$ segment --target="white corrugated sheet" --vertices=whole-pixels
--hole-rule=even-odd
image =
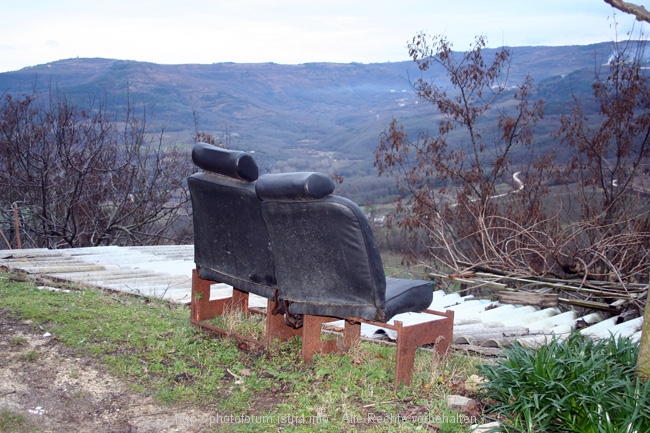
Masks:
[[[179,246],[127,247],[114,246],[60,250],[35,249],[15,250],[0,250],[0,265],[48,278],[74,282],[141,295],[158,297],[176,302],[189,303],[190,297],[194,250],[192,245]],[[439,311],[450,309],[455,312],[454,329],[454,344],[498,347],[509,346],[514,340],[529,345],[543,344],[554,335],[563,339],[579,322],[588,326],[580,331],[595,338],[607,337],[611,334],[640,339],[642,317],[620,323],[618,317],[604,319],[598,312],[579,317],[575,311],[562,312],[556,308],[539,309],[535,307],[510,305],[436,290],[430,309]],[[362,335],[369,338],[395,337],[391,331],[364,324],[362,328]],[[427,315],[408,313],[395,316],[391,321],[400,320],[406,324],[425,320]],[[232,289],[224,284],[216,284],[212,286],[211,299],[229,296]],[[251,294],[250,306],[266,307],[266,299]]]

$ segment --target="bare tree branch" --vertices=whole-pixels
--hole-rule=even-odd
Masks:
[[[50,248],[107,245],[154,244],[174,239],[178,242],[191,242],[188,217],[189,199],[185,179],[193,171],[189,154],[163,141],[164,130],[157,133],[148,126],[145,108],[139,115],[129,103],[125,115],[109,112],[102,100],[83,109],[66,98],[63,94],[52,93],[46,96],[36,95],[18,98],[7,96],[0,102],[0,224],[10,221],[11,203],[18,203],[20,210],[20,232],[25,235],[33,246]],[[10,228],[4,231],[15,237]],[[179,223],[185,217],[186,224]]]
[[[390,222],[425,243],[426,252],[435,263],[442,263],[453,272],[462,272],[468,266],[482,266],[522,275],[579,278],[585,281],[614,281],[629,284],[647,280],[650,267],[650,211],[647,207],[646,171],[650,160],[650,78],[642,72],[643,44],[623,44],[610,58],[606,74],[597,69],[593,85],[593,109],[586,111],[576,97],[569,114],[561,116],[560,127],[553,136],[560,143],[544,155],[532,146],[534,126],[542,117],[543,101],[533,101],[534,87],[530,77],[507,92],[502,92],[507,86],[497,81],[508,68],[509,51],[498,51],[491,62],[483,56],[484,41],[480,37],[468,53],[454,53],[445,37],[427,38],[420,33],[409,46],[410,54],[423,71],[436,67],[446,73],[451,86],[439,78],[429,81],[422,78],[414,84],[415,92],[436,109],[437,134],[421,133],[416,140],[410,140],[403,127],[395,119],[380,137],[380,145],[375,151],[375,164],[380,174],[393,178],[400,193]],[[553,150],[560,147],[573,158],[558,160]],[[488,133],[487,123],[496,123],[498,133]],[[501,93],[499,106],[491,95]]]
[[[617,9],[621,11],[635,16],[637,21],[644,21],[650,23],[650,12],[643,6],[621,0],[603,0],[608,4]]]

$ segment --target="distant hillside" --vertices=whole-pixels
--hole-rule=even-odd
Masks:
[[[190,143],[190,135],[195,130],[193,112],[198,115],[200,130],[217,135],[227,132],[231,135],[231,147],[255,152],[263,171],[318,170],[342,175],[347,179],[342,188],[351,194],[367,190],[377,182],[372,152],[378,144],[379,136],[393,118],[399,119],[411,133],[436,126],[431,120],[433,108],[416,100],[410,84],[422,74],[413,62],[370,64],[345,64],[315,63],[298,65],[221,63],[209,65],[167,65],[108,59],[69,59],[0,74],[0,92],[23,93],[53,89],[63,90],[70,97],[80,101],[94,96],[105,97],[117,107],[125,105],[128,97],[137,104],[143,103],[153,109],[158,123],[166,126],[170,140]],[[548,101],[546,113],[550,120],[566,109],[572,91],[589,92],[595,66],[605,63],[610,53],[611,43],[586,46],[544,47],[515,47],[509,77],[510,84],[519,83],[527,73],[539,84],[539,96]],[[427,77],[444,84],[444,76],[439,72],[427,72]],[[548,130],[540,130],[539,142],[549,144]],[[488,57],[496,50],[486,50]]]

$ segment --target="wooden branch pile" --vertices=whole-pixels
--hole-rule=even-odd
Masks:
[[[495,294],[500,303],[511,304],[533,305],[542,308],[557,307],[561,304],[568,306],[601,311],[613,314],[620,314],[626,310],[635,310],[637,314],[641,314],[645,305],[645,300],[648,290],[648,285],[587,280],[566,280],[518,275],[508,275],[495,271],[476,271],[459,274],[447,274],[435,272],[429,274],[430,278],[448,285],[454,283],[460,285],[460,293],[465,295],[470,294],[477,294],[485,296],[489,294]]]

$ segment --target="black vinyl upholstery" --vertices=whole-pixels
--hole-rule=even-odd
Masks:
[[[195,260],[200,278],[229,284],[239,289],[272,299],[276,282],[268,232],[261,211],[261,201],[256,195],[254,183],[258,175],[258,168],[254,160],[250,155],[243,152],[222,149],[205,143],[196,143],[192,153],[193,162],[205,171],[192,175],[188,180],[192,201],[194,230]]]
[[[397,313],[426,310],[432,302],[433,291],[430,282],[422,280],[386,279],[379,251],[369,223],[359,207],[348,199],[330,194],[335,186],[328,176],[316,173],[288,173],[279,175],[266,175],[259,178],[256,184],[256,191],[262,202],[262,212],[270,237],[280,298],[291,302],[289,310],[292,314],[304,314],[324,316],[358,318],[374,321],[386,322]]]
[[[257,165],[252,156],[244,152],[225,149],[205,143],[196,143],[193,148],[192,153],[192,159],[195,165],[206,171],[241,180],[251,182],[257,180],[259,173]]]

